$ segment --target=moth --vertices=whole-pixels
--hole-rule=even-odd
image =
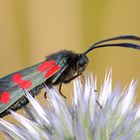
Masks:
[[[123,42],[119,43],[110,43],[108,44],[107,42],[119,40],[127,40],[140,41],[140,37],[132,35],[121,35],[123,36],[119,36],[99,41],[90,46],[85,52],[81,53],[76,53],[72,51],[64,50],[50,55],[46,57],[46,60],[35,65],[15,72],[4,77],[0,79],[0,117],[4,117],[6,115],[10,113],[8,109],[15,111],[21,108],[29,103],[28,99],[24,96],[27,90],[34,98],[37,94],[39,94],[41,89],[43,88],[43,84],[47,85],[50,88],[55,85],[59,85],[59,91],[62,96],[66,97],[62,94],[61,89],[63,82],[64,84],[68,83],[74,79],[82,74],[85,70],[89,61],[87,55],[87,54],[93,50],[98,48],[109,47],[123,47],[136,49],[140,49],[140,47],[138,44],[132,43]]]

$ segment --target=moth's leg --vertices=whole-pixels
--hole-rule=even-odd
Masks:
[[[44,93],[44,97],[46,100],[47,96],[47,92]]]
[[[25,96],[23,97],[15,104],[13,106],[11,109],[15,111],[23,107],[29,103],[29,101]]]
[[[81,75],[81,73],[75,75],[69,79],[66,80],[65,79],[63,83],[68,83],[77,77]],[[96,102],[101,109],[102,109],[102,107],[98,100],[96,100]],[[82,76],[84,83],[85,81],[84,76]],[[97,89],[96,89],[93,91],[97,93]]]
[[[77,77],[81,75],[81,73],[79,73],[70,78],[63,81],[63,83],[68,83]]]
[[[63,83],[68,83],[80,75],[81,75],[81,73],[76,75],[75,75],[72,77],[68,79],[63,81]],[[59,91],[60,95],[66,99],[66,98],[65,94],[64,96],[61,90],[62,88],[62,83],[60,83],[59,87]]]
[[[102,106],[97,99],[95,100],[98,105],[100,108],[101,110],[102,108]]]
[[[62,83],[60,83],[59,87],[59,91],[60,95],[66,99],[66,98],[65,94],[64,96],[61,90],[62,88]],[[44,93],[44,98],[47,98],[47,92]]]
[[[96,102],[100,108],[101,110],[102,108],[102,106],[96,98],[95,100]],[[97,89],[96,89],[93,91],[97,93]]]
[[[59,91],[60,95],[66,99],[66,96],[62,94],[64,93],[61,92],[62,87],[62,83],[60,83],[59,87]]]
[[[68,83],[80,75],[82,74],[78,74],[76,75],[75,75],[72,77],[68,79],[63,81],[63,83]],[[65,94],[64,96],[61,90],[62,88],[62,83],[60,83],[59,87],[59,91],[60,95],[66,99],[66,98]]]
[[[100,108],[101,110],[102,108],[102,107],[98,100],[96,98],[95,100],[96,102]],[[83,83],[84,85],[85,81],[85,77],[86,76],[82,75]],[[94,92],[97,93],[97,89],[95,89]]]

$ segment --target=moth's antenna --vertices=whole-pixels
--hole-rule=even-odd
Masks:
[[[115,46],[120,47],[131,48],[140,50],[140,45],[129,43],[116,43],[114,44],[107,44],[99,45],[95,46],[92,50],[98,48],[110,46]]]
[[[103,47],[112,46],[125,47],[129,48],[140,49],[140,46],[136,44],[130,43],[120,43],[108,44],[98,45],[100,44],[111,41],[116,40],[131,40],[140,41],[140,37],[132,35],[122,35],[124,36],[119,36],[103,40],[100,41],[95,43],[87,50],[83,53],[85,55],[89,52],[93,50],[94,49]]]

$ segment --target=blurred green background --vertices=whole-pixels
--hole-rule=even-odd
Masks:
[[[16,0],[0,0],[0,71],[0,78],[10,73],[15,71],[32,65],[44,60],[45,56],[52,53],[65,49],[72,50],[76,52],[82,52],[88,48],[91,44],[95,42],[106,38],[124,34],[129,34],[140,35],[140,1],[138,0],[77,0]],[[101,49],[98,49],[88,55],[90,60],[87,71],[92,72],[98,77],[98,83],[102,83],[106,70],[111,67],[113,72],[113,85],[119,81],[123,87],[130,82],[132,78],[138,80],[137,97],[137,102],[140,102],[140,52],[132,49],[116,48],[105,48]],[[71,89],[71,93],[67,93],[67,88],[71,88],[72,83],[68,85],[64,86],[63,90],[64,94],[70,97],[73,91]],[[43,100],[44,95],[40,94],[39,97]]]

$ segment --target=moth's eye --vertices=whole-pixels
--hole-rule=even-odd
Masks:
[[[77,63],[78,68],[81,68],[85,67],[86,63],[83,59],[80,59]]]

